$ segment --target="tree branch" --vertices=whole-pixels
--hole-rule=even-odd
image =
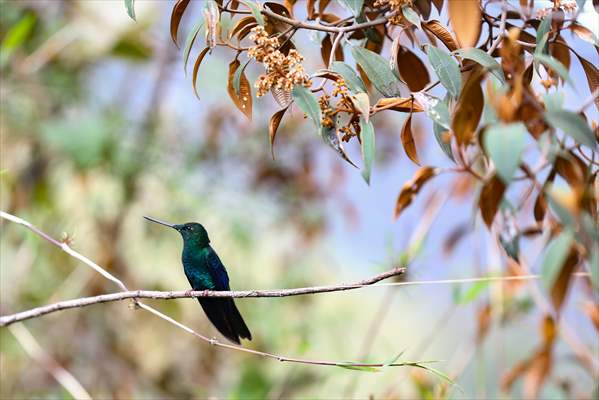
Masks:
[[[386,23],[389,18],[393,17],[396,13],[394,12],[386,16],[381,17],[374,20],[342,27],[327,26],[320,24],[309,24],[304,22],[279,15],[270,10],[264,8],[260,11],[264,15],[300,29],[314,30],[323,32],[342,33],[350,32],[374,26]]]
[[[195,331],[189,327],[164,314],[156,309],[136,300],[135,300],[138,307],[147,311],[208,343],[217,347],[230,349],[280,361],[285,362],[314,365],[347,367],[351,368],[368,367],[373,368],[391,366],[412,366],[420,368],[426,368],[422,364],[415,362],[408,362],[388,364],[384,363],[353,363],[324,360],[305,359],[285,356],[271,353],[263,352],[236,345],[220,342],[217,340],[203,335]],[[23,225],[43,238],[79,260],[99,273],[106,278],[116,283],[119,287],[127,289],[124,283],[87,258],[70,248],[67,243],[62,243],[39,229],[27,221],[5,212],[0,211],[0,218],[8,220]]]
[[[373,284],[385,279],[405,273],[405,268],[399,267],[364,280],[351,284],[310,287],[288,289],[266,290],[222,291],[150,291],[146,290],[126,291],[63,301],[14,314],[0,317],[0,326],[6,326],[16,322],[38,317],[51,313],[69,309],[83,307],[102,303],[142,298],[167,300],[172,299],[206,297],[254,298],[286,297],[293,296],[341,291],[356,289]]]

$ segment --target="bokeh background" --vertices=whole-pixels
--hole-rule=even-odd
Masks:
[[[255,102],[252,123],[236,110],[226,92],[226,75],[231,53],[218,48],[201,65],[197,101],[189,77],[184,74],[182,56],[170,40],[168,29],[171,1],[136,1],[137,23],[128,18],[122,1],[4,0],[0,2],[1,133],[0,208],[28,220],[55,237],[67,237],[78,250],[136,289],[181,290],[189,288],[180,264],[181,241],[176,233],[144,222],[143,214],[178,223],[198,220],[209,230],[213,245],[227,266],[233,289],[281,288],[350,282],[371,276],[409,260],[408,281],[471,277],[506,271],[507,260],[474,213],[477,189],[470,180],[445,174],[433,180],[397,222],[392,219],[397,192],[416,169],[398,145],[403,114],[377,116],[377,158],[371,185],[366,185],[359,173],[324,145],[297,109],[284,117],[271,159],[267,129],[268,119],[277,106],[268,96]],[[370,288],[350,292],[278,299],[246,299],[236,301],[254,335],[250,348],[291,356],[344,361],[388,361],[403,351],[401,361],[440,360],[432,365],[452,377],[461,387],[449,386],[436,376],[415,368],[387,368],[375,373],[336,368],[286,364],[238,352],[215,348],[147,313],[131,310],[126,303],[113,303],[53,314],[23,324],[43,350],[71,373],[94,398],[366,398],[433,398],[444,391],[450,398],[519,398],[522,381],[507,392],[500,390],[501,376],[539,346],[544,293],[537,282],[528,282],[506,290],[503,284],[431,284]],[[18,225],[1,222],[0,261],[1,314],[7,314],[55,301],[116,291],[114,285]],[[0,329],[0,398],[61,398],[70,396],[37,360],[30,358],[8,328]],[[589,398],[596,384],[589,370],[574,356],[571,344],[561,340],[543,398]],[[560,323],[594,356],[599,350],[598,334],[581,309],[585,303],[573,288]],[[208,336],[217,336],[194,299],[149,302],[154,306]],[[415,117],[419,155],[429,164],[448,167],[451,163],[435,143],[425,118]],[[300,33],[297,42],[310,72],[321,67],[318,35]],[[576,105],[589,93],[579,64],[570,71],[581,92],[566,91],[566,104]],[[525,258],[535,272],[543,242],[529,241]],[[589,2],[580,22],[597,33],[599,18]],[[195,2],[182,23],[186,33],[200,13],[201,2]],[[599,61],[592,46],[581,44],[576,48],[589,60]],[[246,73],[255,79],[261,71],[252,64]],[[360,149],[349,146],[349,156],[358,161]]]

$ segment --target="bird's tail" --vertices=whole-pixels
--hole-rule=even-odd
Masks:
[[[251,334],[236,306],[232,298],[198,298],[199,301],[204,311],[211,322],[223,336],[235,343],[240,344],[240,338],[244,338],[250,340],[252,339]]]

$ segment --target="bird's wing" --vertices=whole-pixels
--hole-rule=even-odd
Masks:
[[[226,270],[223,264],[219,258],[216,252],[210,246],[209,251],[207,258],[209,269],[210,274],[215,285],[215,290],[227,291],[230,290],[229,282],[229,278]]]

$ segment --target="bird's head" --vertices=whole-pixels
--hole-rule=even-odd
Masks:
[[[153,217],[144,216],[144,218],[152,222],[160,224],[165,226],[170,227],[178,231],[181,235],[184,241],[185,242],[192,243],[203,246],[208,245],[210,242],[207,231],[201,224],[194,222],[187,223],[183,224],[172,224],[152,218]]]

